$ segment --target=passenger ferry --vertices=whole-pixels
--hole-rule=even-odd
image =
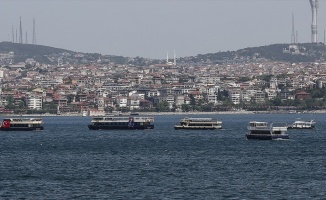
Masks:
[[[154,118],[152,117],[144,117],[136,116],[138,117],[132,116],[102,116],[98,117],[93,117],[91,121],[91,124],[87,125],[90,130],[100,130],[119,129],[154,129]]]
[[[298,118],[294,123],[288,126],[288,129],[314,129],[316,124],[316,121],[315,120],[305,121],[301,119]]]
[[[2,123],[0,129],[2,131],[27,131],[42,130],[44,129],[43,124],[43,119],[41,118],[6,118],[2,120]]]
[[[208,130],[221,129],[222,127],[222,121],[217,119],[211,118],[189,118],[187,117],[180,120],[179,124],[176,125],[175,124],[174,129],[178,130],[179,129],[188,129],[197,130],[195,129]]]
[[[247,128],[249,132],[246,134],[246,138],[249,139],[271,140],[284,139],[289,139],[289,137],[287,133],[286,135],[287,129],[287,124],[285,123],[271,123],[265,122],[251,121],[250,120],[249,125]]]

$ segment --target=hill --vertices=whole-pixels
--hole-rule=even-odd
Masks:
[[[27,55],[32,57],[34,56],[38,56],[49,55],[53,53],[58,53],[69,52],[73,52],[68,50],[57,48],[46,46],[41,45],[25,44],[16,43],[8,42],[1,42],[0,45],[0,50],[1,52],[5,52],[12,51],[16,53],[14,54],[21,55]]]
[[[72,53],[72,51],[51,47],[41,45],[23,44],[8,42],[1,42],[0,45],[0,52],[2,53],[6,53],[13,52],[14,54],[13,62],[16,63],[20,62],[24,62],[28,58],[33,58],[35,61],[43,63],[49,64],[53,63],[48,59],[47,55],[65,53],[63,52]]]
[[[258,47],[254,47],[246,48],[235,51],[220,52],[216,53],[204,54],[200,54],[196,56],[190,57],[186,57],[182,59],[183,62],[202,63],[220,64],[221,63],[233,63],[252,62],[260,60],[276,61],[291,62],[305,62],[326,61],[326,46],[323,44],[319,44],[303,43],[301,44],[275,44],[264,46]]]
[[[250,47],[234,51],[219,52],[215,53],[201,54],[194,56],[180,58],[176,59],[179,64],[210,64],[233,63],[241,63],[254,62],[263,60],[272,61],[295,62],[321,62],[326,60],[326,46],[323,44],[302,43],[293,45],[289,44],[275,44],[258,47]],[[98,62],[104,63],[125,64],[131,64],[139,66],[162,63],[165,63],[165,60],[155,60],[138,57],[134,58],[119,56],[107,55],[103,55],[96,53],[87,53],[75,52],[68,50],[46,46],[41,45],[23,44],[8,42],[0,42],[0,52],[5,53],[14,52],[13,62],[23,62],[28,58],[32,58],[38,62],[48,64],[58,64],[59,62],[73,64],[86,64]]]
[[[25,62],[27,58],[33,58],[36,62],[48,64],[88,64],[98,62],[105,63],[126,64],[145,65],[149,63],[158,63],[158,60],[150,60],[138,57],[134,58],[125,57],[121,56],[107,55],[102,55],[98,53],[88,53],[76,52],[64,49],[56,48],[42,45],[24,44],[8,42],[0,42],[0,53],[4,54],[8,54],[10,52],[14,52],[14,57],[9,59],[5,62],[0,63],[0,64],[5,65],[12,62],[12,63]]]

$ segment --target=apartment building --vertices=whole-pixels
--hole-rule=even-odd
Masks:
[[[229,90],[229,98],[233,103],[233,104],[237,105],[240,104],[241,96],[241,90],[239,89],[233,89]]]
[[[26,98],[26,106],[30,109],[41,110],[43,105],[42,104],[42,97],[34,96],[30,96]]]

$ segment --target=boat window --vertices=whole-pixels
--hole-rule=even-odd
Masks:
[[[93,118],[93,120],[102,120],[104,118]]]

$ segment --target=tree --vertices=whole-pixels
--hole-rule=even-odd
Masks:
[[[195,106],[196,105],[196,101],[193,94],[191,94],[189,95],[190,99],[190,105]]]
[[[175,112],[178,107],[177,106],[175,102],[174,104],[173,102],[171,111],[174,112]]]
[[[114,109],[112,106],[108,106],[104,108],[104,110],[105,112],[112,113],[112,112]]]
[[[183,112],[188,112],[190,110],[190,106],[187,104],[183,104],[182,103],[181,108]]]
[[[273,76],[274,75],[262,75],[258,77],[260,78],[259,79],[266,81],[268,83],[269,83],[271,79]]]
[[[286,88],[285,84],[278,84],[278,88],[282,91]]]
[[[70,94],[66,96],[68,101],[68,103],[74,102],[73,101],[75,97],[75,95],[74,94]]]
[[[6,97],[7,105],[5,106],[7,109],[11,109],[11,110],[15,109],[14,100],[13,96],[11,95],[9,95]]]
[[[273,106],[281,106],[282,105],[282,101],[280,97],[276,97],[269,102],[271,102]]]
[[[27,71],[23,70],[25,71],[21,71],[21,77],[27,77]]]
[[[26,108],[25,105],[24,101],[20,101],[18,107],[18,109],[23,110]]]
[[[166,112],[170,110],[169,103],[166,101],[162,101],[161,103],[160,101],[156,107],[156,111],[159,112]]]
[[[43,110],[49,113],[57,113],[57,105],[52,102],[48,103],[43,104]]]
[[[217,100],[222,101],[223,99],[222,93],[221,92],[219,88],[218,87],[217,96]]]
[[[208,103],[210,104],[202,105],[200,107],[200,111],[207,112],[211,112],[214,106],[213,103]]]
[[[238,81],[241,82],[245,82],[250,81],[250,78],[248,77],[239,77]]]
[[[33,66],[32,65],[28,63],[28,64],[25,65],[25,67],[27,70],[32,68]]]

